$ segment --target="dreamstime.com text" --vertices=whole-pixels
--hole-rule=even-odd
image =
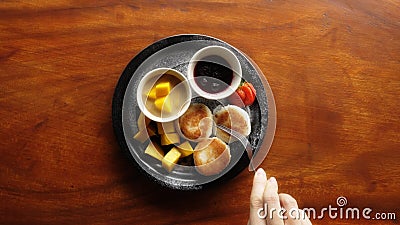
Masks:
[[[303,219],[307,216],[311,219],[317,220],[315,219],[321,220],[327,217],[333,220],[337,219],[356,220],[364,219],[369,220],[396,220],[396,213],[392,212],[374,212],[372,208],[362,208],[362,209],[355,207],[346,207],[347,203],[347,199],[344,196],[338,197],[336,202],[337,206],[330,205],[320,210],[317,210],[313,208],[309,208],[297,209],[298,208],[286,209],[283,208],[279,209],[271,208],[266,204],[258,210],[258,214],[259,218],[264,219],[268,217],[272,220],[274,216],[278,216],[281,219],[286,220],[290,218],[293,219]]]

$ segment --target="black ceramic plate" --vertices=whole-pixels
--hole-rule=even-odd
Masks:
[[[163,39],[154,43],[143,50],[131,60],[123,72],[116,87],[113,99],[112,110],[113,127],[120,146],[129,156],[139,170],[153,181],[159,184],[173,189],[186,190],[198,189],[225,181],[236,176],[249,165],[250,160],[239,142],[230,144],[232,158],[227,168],[220,174],[213,176],[205,176],[198,174],[194,167],[178,166],[170,173],[163,169],[160,162],[144,154],[147,143],[143,144],[133,139],[134,134],[138,132],[137,119],[140,113],[136,98],[136,91],[139,82],[146,73],[156,68],[165,67],[176,69],[186,76],[188,62],[195,52],[207,46],[216,45],[228,48],[235,54],[241,63],[243,79],[252,83],[257,91],[257,98],[254,104],[245,108],[250,116],[252,128],[251,133],[248,138],[253,148],[255,154],[264,148],[263,158],[266,155],[272,141],[275,128],[275,120],[271,126],[270,111],[272,103],[275,111],[272,94],[265,79],[253,62],[240,51],[225,42],[209,36],[199,35],[178,35]],[[213,110],[219,103],[197,98],[192,101],[203,102]],[[264,140],[266,133],[269,140],[266,147]]]

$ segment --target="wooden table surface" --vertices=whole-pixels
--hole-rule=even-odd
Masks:
[[[295,0],[232,1],[228,0],[160,1],[45,1],[3,1],[0,5],[0,224],[247,224],[252,174],[246,170],[234,179],[219,186],[195,192],[179,192],[163,190],[140,175],[118,146],[113,132],[111,120],[111,105],[113,92],[120,75],[129,61],[145,47],[162,38],[180,33],[200,33],[220,38],[240,49],[250,56],[264,72],[274,93],[278,115],[275,139],[268,156],[262,165],[269,175],[276,177],[280,185],[280,191],[292,194],[298,201],[300,207],[313,207],[320,209],[329,205],[336,206],[336,199],[340,196],[347,197],[349,207],[370,207],[376,212],[395,212],[400,218],[400,114],[400,2],[395,0],[378,1],[320,0],[301,1]],[[331,219],[326,215],[324,220],[313,220],[313,224],[398,224],[398,220],[379,221]]]

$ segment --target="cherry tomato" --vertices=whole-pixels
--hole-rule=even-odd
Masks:
[[[254,103],[256,96],[256,91],[254,87],[251,83],[245,82],[236,90],[236,92],[235,93],[231,95],[230,100],[231,103],[238,106],[248,106]]]
[[[245,101],[243,101],[246,106],[251,105],[254,101],[255,97],[251,88],[247,85],[243,85],[241,88],[246,95],[245,99],[243,100]]]
[[[256,91],[254,87],[251,83],[250,83],[247,82],[243,84],[242,89],[245,90],[246,94],[246,99],[245,103],[246,105],[250,105],[254,103],[256,96]],[[250,92],[247,90],[250,89]]]
[[[243,85],[249,86],[251,89],[254,95],[255,97],[256,95],[256,91],[254,87],[251,83],[246,83]]]
[[[240,98],[243,103],[246,97],[246,93],[239,87],[236,91],[236,93]]]
[[[245,97],[245,95],[243,91],[239,89],[230,96],[229,97],[229,102],[234,105],[241,107],[245,106],[244,105],[243,101]]]

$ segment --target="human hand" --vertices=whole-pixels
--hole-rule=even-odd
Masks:
[[[260,167],[257,171],[254,177],[250,200],[250,218],[247,225],[311,225],[309,218],[305,215],[303,211],[298,209],[297,201],[291,196],[287,194],[278,194],[278,185],[276,179],[272,177],[268,179],[264,170]],[[266,219],[264,219],[258,215],[266,215]],[[286,212],[280,210],[284,208]],[[297,209],[292,212],[290,211],[293,209]]]

